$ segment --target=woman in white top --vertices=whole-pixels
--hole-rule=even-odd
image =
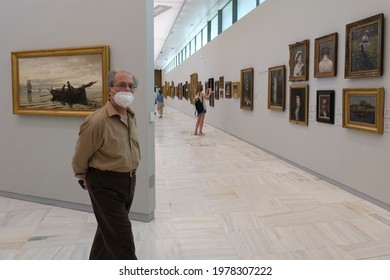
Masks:
[[[295,56],[295,63],[293,75],[295,77],[299,76],[303,76],[304,74],[304,65],[302,61],[302,51],[298,51]]]
[[[206,102],[204,102],[204,99],[209,100],[211,93],[212,93],[211,88],[208,88],[207,93],[207,94],[203,92],[203,87],[201,83],[198,83],[196,86],[196,94],[195,98],[200,98],[203,104],[204,109],[203,112],[199,112],[197,118],[194,134],[195,135],[204,135],[204,133],[202,132],[204,121],[205,116],[206,112]],[[199,129],[199,134],[198,132]]]
[[[326,47],[325,46],[322,50],[323,59],[319,62],[319,72],[329,72],[333,71],[333,63],[331,59],[329,59],[329,49]]]

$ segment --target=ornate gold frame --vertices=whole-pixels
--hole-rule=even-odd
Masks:
[[[314,78],[332,77],[337,75],[337,70],[338,48],[338,34],[336,31],[335,33],[329,34],[315,39],[314,58]],[[323,62],[321,62],[323,55],[329,63],[324,63],[329,65],[331,62],[333,67],[330,71],[326,68],[330,68],[330,66],[325,67],[321,67]]]
[[[285,65],[279,65],[281,66],[270,67],[268,70],[268,109],[280,111],[284,111],[285,109],[286,86],[286,74]],[[272,97],[273,91],[272,93],[273,85],[274,85],[273,78],[276,74],[277,76],[277,83],[280,87],[281,88],[277,88],[277,98],[278,100],[280,96],[280,103],[276,104],[272,101]]]
[[[108,99],[108,90],[106,84],[107,74],[109,70],[109,47],[105,45],[100,46],[73,48],[40,50],[24,51],[16,51],[11,53],[12,69],[13,113],[18,114],[47,115],[76,116],[85,116],[89,114],[105,104]],[[83,100],[69,94],[84,91],[85,94]],[[70,81],[69,85],[66,84]]]
[[[240,82],[232,82],[232,94],[233,98],[240,98],[241,94],[240,93],[241,88],[240,86]]]
[[[290,70],[289,77],[289,81],[293,82],[300,81],[308,81],[309,79],[309,40],[307,39],[300,42],[298,42],[294,44],[290,44],[289,47],[290,52],[289,65]],[[298,56],[298,52],[301,52],[301,56],[304,66],[304,73],[301,75],[294,76],[294,69],[296,64],[295,61],[295,57]]]
[[[384,126],[384,88],[345,88],[343,91],[343,128],[349,128],[371,132],[378,134],[383,134]]]
[[[198,83],[198,75],[197,73],[193,73],[190,75],[189,94],[189,99],[191,104],[195,104],[196,87]]]
[[[309,84],[298,84],[296,85],[290,85],[290,100],[289,105],[290,109],[289,116],[289,122],[306,126],[308,126],[309,114],[308,116],[309,100]],[[297,111],[297,96],[299,96],[299,108]]]
[[[346,37],[345,60],[344,78],[371,77],[383,76],[383,64],[384,42],[384,15],[381,13],[350,24],[346,25]],[[363,39],[366,34],[367,31],[367,37],[364,41],[369,43],[365,46]]]

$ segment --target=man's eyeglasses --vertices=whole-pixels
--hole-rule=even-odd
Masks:
[[[127,87],[131,90],[135,89],[137,87],[133,84],[135,83],[120,83],[112,85],[119,88],[122,90],[126,89]]]

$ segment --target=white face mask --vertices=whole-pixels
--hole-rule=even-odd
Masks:
[[[114,101],[120,106],[124,108],[128,108],[132,103],[134,100],[134,95],[132,92],[128,92],[120,91],[122,92],[117,92],[114,96]]]

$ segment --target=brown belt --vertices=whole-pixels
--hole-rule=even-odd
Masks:
[[[130,177],[134,177],[136,174],[136,170],[132,170],[129,172],[119,172],[106,170],[102,170],[90,167],[89,170],[89,171],[94,173],[106,175],[113,176],[119,176],[124,177],[122,176]]]

